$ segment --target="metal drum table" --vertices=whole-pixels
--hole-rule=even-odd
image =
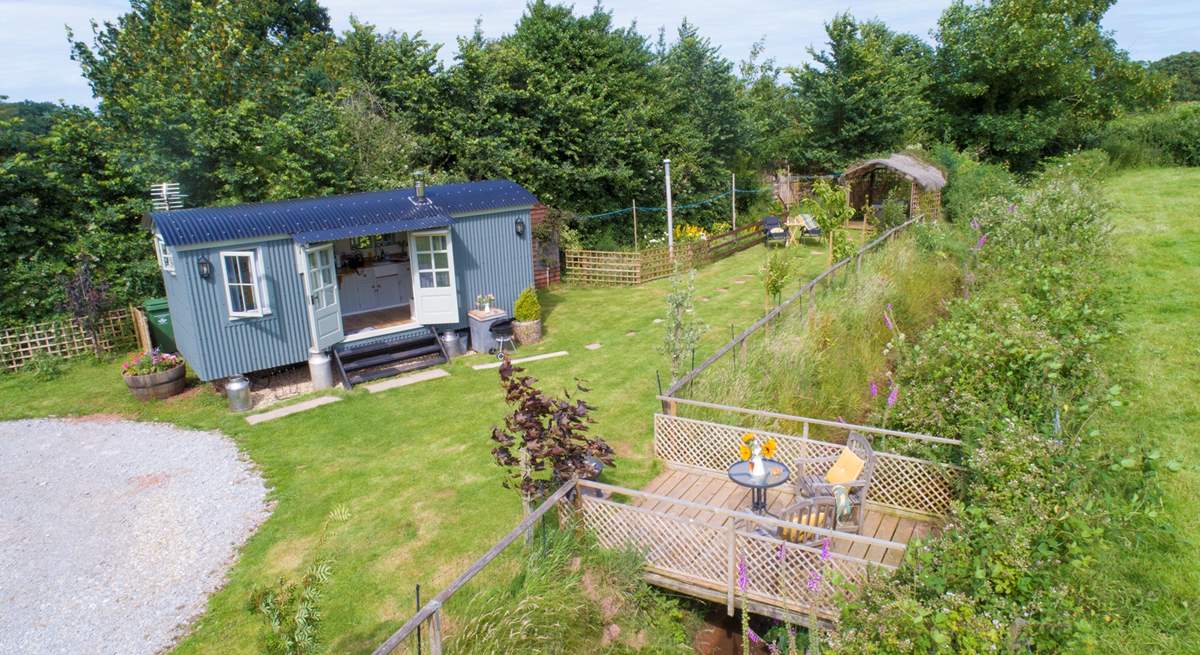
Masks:
[[[729,479],[737,484],[751,489],[751,512],[760,515],[766,515],[768,504],[766,498],[766,490],[787,483],[791,473],[789,468],[781,462],[770,459],[763,459],[763,465],[766,470],[766,475],[759,477],[751,475],[749,461],[740,461],[730,466],[728,472]]]

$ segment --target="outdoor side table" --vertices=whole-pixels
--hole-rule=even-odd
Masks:
[[[767,514],[766,490],[784,484],[790,477],[791,473],[789,468],[781,462],[770,459],[763,459],[764,465],[767,471],[767,475],[760,477],[755,477],[750,474],[749,461],[740,461],[730,466],[728,470],[729,479],[737,484],[751,489],[751,511],[759,516]]]

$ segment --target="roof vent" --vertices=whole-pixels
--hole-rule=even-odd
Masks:
[[[162,182],[150,186],[150,193],[154,211],[166,211],[182,209],[183,207],[182,199],[184,195],[180,194],[179,189],[179,184],[176,182]]]

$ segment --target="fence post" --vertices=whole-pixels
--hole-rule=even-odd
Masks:
[[[634,243],[634,249],[635,253],[639,251],[638,228],[636,198],[632,202],[633,235]]]
[[[430,618],[432,624],[430,632],[430,649],[431,655],[443,655],[442,634],[442,627],[440,614],[441,608],[440,603],[435,609]]]
[[[736,550],[736,532],[735,521],[729,520],[726,534],[727,542],[727,615],[731,617],[734,616],[735,610],[735,587],[737,575]]]

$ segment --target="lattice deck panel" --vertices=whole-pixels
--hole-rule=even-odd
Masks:
[[[741,434],[748,432],[777,439],[778,448],[777,459],[791,466],[801,457],[835,456],[841,451],[842,445],[791,435],[660,414],[655,417],[655,453],[668,463],[699,468],[722,474],[732,462],[737,461]],[[962,469],[951,465],[908,457],[876,450],[877,459],[874,476],[867,499],[874,504],[936,517],[947,514],[962,474]]]

